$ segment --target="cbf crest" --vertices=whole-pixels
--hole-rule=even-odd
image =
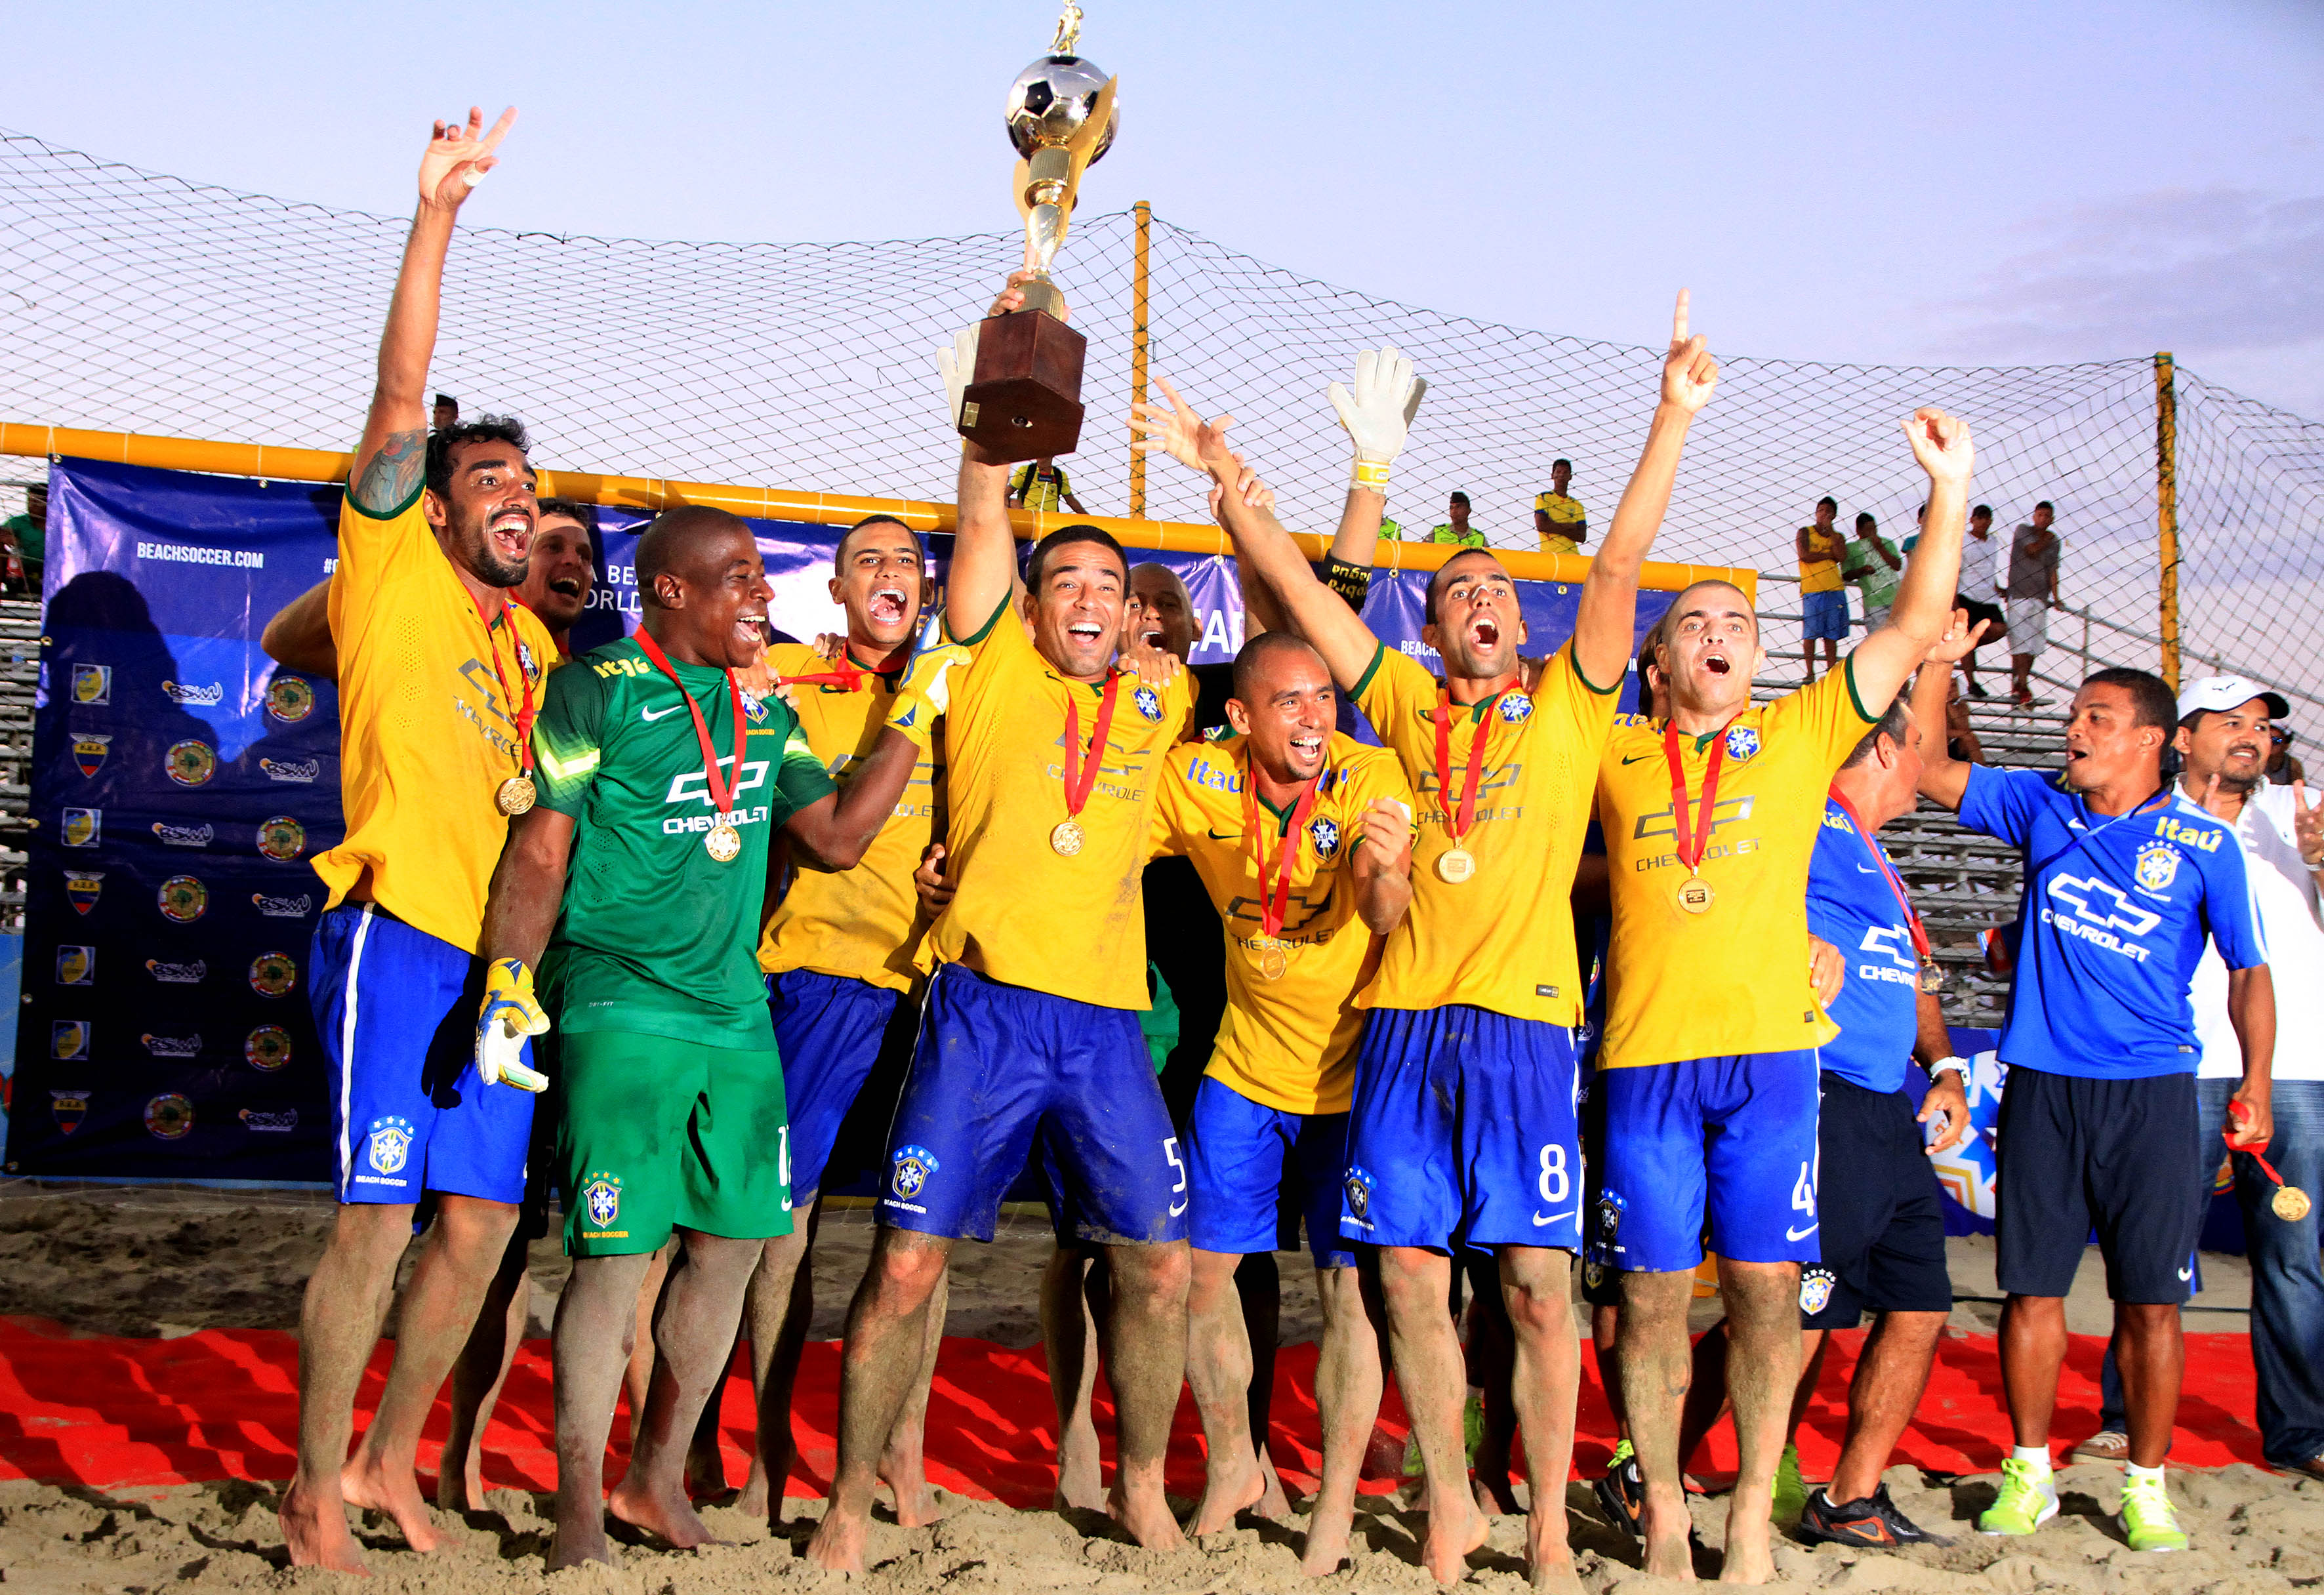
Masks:
[[[1497,712],[1502,722],[1512,724],[1521,724],[1528,719],[1534,711],[1534,704],[1530,697],[1521,693],[1511,692],[1502,695],[1497,705]]]
[[[1374,1175],[1360,1166],[1351,1166],[1348,1168],[1344,1183],[1344,1191],[1348,1212],[1354,1221],[1367,1228],[1370,1228],[1370,1212],[1377,1183]]]
[[[1725,742],[1725,755],[1728,759],[1738,761],[1746,761],[1756,755],[1761,747],[1759,734],[1756,727],[1734,726],[1728,731]]]
[[[2160,894],[2167,890],[2175,880],[2181,859],[2178,850],[2167,843],[2156,840],[2141,848],[2135,855],[2135,880],[2138,886],[2147,891]]]
[[[1818,1266],[1810,1266],[1802,1270],[1799,1292],[1800,1312],[1811,1315],[1823,1312],[1828,1305],[1838,1283],[1836,1275],[1830,1269]]]
[[[607,1229],[618,1221],[622,1194],[622,1181],[618,1176],[605,1171],[594,1171],[587,1176],[580,1192],[585,1210],[591,1222],[600,1230]]]
[[[1315,816],[1308,825],[1308,834],[1320,859],[1329,860],[1335,856],[1340,847],[1342,839],[1340,827],[1337,822],[1326,816]]]
[[[1140,715],[1150,723],[1159,723],[1163,716],[1162,701],[1159,694],[1153,687],[1141,685],[1133,694],[1133,702]]]
[[[400,1116],[387,1116],[372,1121],[366,1139],[366,1162],[380,1175],[395,1175],[405,1167],[412,1143],[412,1124]]]
[[[916,1145],[907,1145],[897,1149],[893,1155],[890,1189],[897,1198],[907,1201],[915,1200],[925,1188],[928,1179],[941,1166],[930,1149]]]

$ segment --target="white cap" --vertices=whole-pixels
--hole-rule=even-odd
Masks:
[[[2264,688],[2250,679],[2237,676],[2203,678],[2188,684],[2179,694],[2176,709],[2181,719],[2199,711],[2229,712],[2255,699],[2263,700],[2271,719],[2282,719],[2290,714],[2288,703],[2281,695]]]

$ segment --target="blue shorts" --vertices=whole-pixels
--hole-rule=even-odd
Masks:
[[[1803,640],[1828,639],[1843,641],[1847,639],[1849,621],[1847,597],[1844,590],[1803,594]]]
[[[1591,1089],[1604,1094],[1607,1113],[1603,1181],[1593,1216],[1590,1256],[1602,1267],[1649,1272],[1691,1271],[1701,1262],[1706,1206],[1713,1251],[1742,1262],[1817,1262],[1821,1254],[1816,1203],[1819,1108],[1818,1057],[1810,1049],[1702,1059],[1599,1071]]]
[[[790,1201],[795,1209],[816,1195],[843,1124],[881,1056],[890,1026],[903,1000],[903,993],[856,979],[794,969],[768,977],[769,1000],[789,1114]]]
[[[1450,1250],[1458,1243],[1480,1248],[1511,1244],[1579,1249],[1582,1235],[1582,1171],[1577,1116],[1580,1074],[1573,1032],[1566,1027],[1507,1016],[1465,1004],[1428,1010],[1372,1010],[1358,1053],[1342,1221],[1344,1237],[1368,1244]]]
[[[945,964],[929,982],[912,1065],[897,1112],[878,1210],[880,1222],[924,1233],[991,1240],[1004,1194],[1025,1166],[1038,1135],[1055,1152],[1079,1239],[1096,1244],[1161,1244],[1186,1239],[1187,1174],[1134,1010],[1102,1007],[992,981],[959,964]]]
[[[516,1204],[525,1196],[527,1158],[536,1098],[510,1085],[484,1086],[474,1066],[475,1024],[483,996],[483,962],[369,904],[347,902],[321,916],[313,941],[310,1004],[331,1075],[337,1199],[343,1203],[416,1204],[427,1191]]]
[[[1294,1201],[1305,1223],[1308,1247],[1317,1268],[1353,1267],[1357,1258],[1341,1235],[1342,1180],[1345,1171],[1349,1113],[1302,1114],[1263,1106],[1215,1078],[1204,1075],[1197,1089],[1187,1130],[1187,1163],[1191,1181],[1190,1240],[1197,1249],[1219,1253],[1247,1254],[1277,1249],[1279,1197]]]

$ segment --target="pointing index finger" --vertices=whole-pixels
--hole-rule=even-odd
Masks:
[[[1683,288],[1678,292],[1674,310],[1672,340],[1672,346],[1674,349],[1684,346],[1689,337],[1689,322],[1691,294],[1689,290]]]

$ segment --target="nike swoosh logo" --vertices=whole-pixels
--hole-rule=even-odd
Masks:
[[[1174,1218],[1181,1215],[1186,1211],[1189,1203],[1182,1203],[1170,1205],[1169,1215]]]
[[[1819,1225],[1812,1223],[1803,1229],[1786,1229],[1786,1240],[1795,1241],[1815,1232]]]
[[[1859,872],[1878,874],[1882,872],[1876,868],[1865,866],[1858,863],[1856,867]]]
[[[1638,756],[1623,756],[1618,762],[1624,766],[1652,757],[1651,755],[1640,755]]]
[[[1544,1215],[1537,1213],[1531,1215],[1532,1224],[1536,1227],[1542,1227],[1563,1220],[1569,1220],[1578,1217],[1580,1209],[1576,1209],[1567,1212],[1551,1215]]]
[[[658,711],[649,708],[641,708],[641,716],[643,721],[651,722],[682,711],[684,705],[675,705]]]
[[[2191,1282],[2192,1268],[2183,1268],[2178,1270],[2177,1277],[2183,1282]]]

